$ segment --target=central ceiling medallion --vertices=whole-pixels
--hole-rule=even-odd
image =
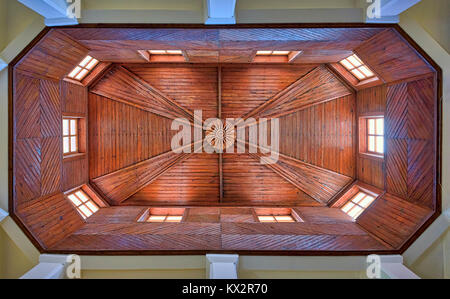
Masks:
[[[227,149],[234,145],[235,137],[235,133],[234,126],[227,121],[224,126],[221,120],[217,119],[207,126],[210,127],[206,131],[205,139],[208,144],[218,152],[222,152]]]

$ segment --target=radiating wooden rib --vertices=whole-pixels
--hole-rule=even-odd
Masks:
[[[324,66],[319,66],[274,96],[269,100],[254,110],[250,112],[243,117],[245,119],[252,117],[257,118],[265,117],[270,118],[280,117],[306,108],[318,104],[345,96],[352,94],[352,91],[343,84]]]
[[[352,182],[352,178],[335,172],[312,165],[290,157],[280,154],[277,163],[271,164],[265,164],[265,166],[271,169],[292,184],[309,195],[320,203],[325,205],[345,187]],[[265,156],[261,154],[249,154],[254,158],[259,160],[261,158]]]
[[[146,186],[180,162],[188,158],[191,154],[184,154],[186,153],[177,154],[171,151],[162,154],[128,167],[119,170],[109,174],[93,179],[92,181],[113,205],[117,205],[124,201],[131,196]]]
[[[172,119],[183,118],[193,121],[193,113],[179,105],[172,99],[165,95],[160,91],[152,86],[135,74],[121,66],[115,66],[98,82],[92,87],[91,92],[118,101],[122,102],[153,113]]]

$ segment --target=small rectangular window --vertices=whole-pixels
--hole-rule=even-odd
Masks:
[[[182,51],[180,50],[149,50],[148,52],[152,55],[182,55]]]
[[[173,222],[177,223],[181,222],[182,218],[182,216],[176,215],[149,215],[147,222]]]
[[[370,78],[375,77],[375,74],[370,70],[368,66],[366,66],[358,56],[355,54],[339,62],[343,66],[359,81],[365,80]]]
[[[83,190],[79,189],[67,195],[68,199],[70,200],[77,210],[81,216],[85,219],[91,216],[99,210],[98,206]]]
[[[273,51],[269,51],[261,50],[256,52],[256,55],[261,56],[288,56],[290,53],[290,51],[276,51],[278,50]]]
[[[380,117],[378,118],[366,118],[367,124],[366,123],[367,132],[367,152],[379,155],[384,155],[384,118]]]
[[[290,215],[259,215],[257,219],[261,222],[295,222],[297,221]]]
[[[341,210],[354,219],[357,219],[361,214],[375,199],[375,197],[364,192],[360,191],[355,195],[341,208]]]
[[[89,73],[89,72],[93,70],[95,66],[99,63],[99,61],[92,57],[88,55],[76,66],[68,76],[70,78],[79,81],[83,80]]]
[[[65,155],[77,153],[79,152],[79,142],[78,138],[79,134],[78,133],[79,121],[77,118],[63,117],[63,126],[62,124],[63,132],[63,154]]]

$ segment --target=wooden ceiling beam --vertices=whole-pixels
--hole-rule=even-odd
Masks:
[[[92,182],[102,193],[109,201],[111,205],[118,205],[151,183],[156,179],[179,163],[189,158],[192,154],[183,153],[179,154],[170,151],[141,162],[97,178],[93,179]]]
[[[296,187],[304,192],[320,203],[326,205],[344,188],[353,182],[352,178],[327,169],[323,168],[280,154],[277,162],[272,164],[263,164],[269,168]],[[251,157],[258,160],[264,159],[265,155],[259,154],[250,154]]]
[[[194,119],[193,113],[180,105],[168,96],[142,79],[138,76],[122,66],[116,65],[110,70],[92,87],[90,91],[98,95],[136,107],[140,109],[154,113],[158,115],[172,119],[181,118],[186,118],[192,123]]]

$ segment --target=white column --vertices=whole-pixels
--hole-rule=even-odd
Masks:
[[[80,3],[81,0],[18,0],[18,1],[36,12],[41,15],[45,18],[45,24],[48,26],[54,26],[75,25],[79,23],[74,13],[80,13],[81,6]]]
[[[56,255],[42,254],[39,259],[39,264],[34,267],[29,271],[23,275],[20,279],[62,279],[66,278],[66,271],[68,256],[66,255]]]
[[[419,279],[421,278],[414,273],[403,264],[403,257],[400,255],[395,255],[393,256],[381,256],[381,270],[388,278],[393,279]]]
[[[398,23],[400,14],[416,4],[422,0],[359,0],[366,2],[364,6],[365,8],[365,17],[366,23]]]
[[[206,254],[207,266],[206,264],[207,272],[207,277],[211,279],[238,279],[237,272],[237,266],[239,258],[239,255],[217,254]]]
[[[235,14],[236,0],[204,0],[205,24],[209,25],[216,24],[236,24],[236,18]]]

